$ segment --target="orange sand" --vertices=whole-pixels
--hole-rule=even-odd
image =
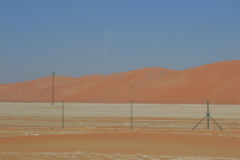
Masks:
[[[240,140],[239,138],[210,135],[206,136],[200,135],[183,135],[179,134],[171,135],[167,134],[147,133],[142,132],[138,132],[126,133],[108,133],[96,134],[74,135],[56,135],[34,136],[16,137],[0,138],[0,152],[75,152],[73,151],[90,152],[103,153],[110,154],[114,153],[123,154],[136,154],[138,153],[145,154],[174,155],[189,156],[220,157],[229,157],[240,158],[239,145],[240,147]]]
[[[160,68],[147,68],[139,70],[107,75],[93,75],[76,78],[60,76],[56,76],[55,97],[56,101],[60,101],[64,100],[68,102],[128,102],[132,99],[134,102],[153,103],[182,103],[205,103],[206,100],[210,100],[211,103],[226,104],[240,104],[240,60],[228,61],[210,64],[202,66],[181,71],[176,71]],[[0,85],[0,101],[23,102],[47,102],[51,101],[51,96],[52,80],[50,76],[43,78],[31,81],[4,85]]]

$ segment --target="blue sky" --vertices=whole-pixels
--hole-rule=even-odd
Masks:
[[[240,1],[236,0],[141,0],[63,0],[42,0],[38,1],[28,0],[0,0],[0,83],[9,83],[21,81],[30,80],[49,75],[53,69],[58,75],[79,76],[98,73],[102,74],[106,74],[148,67],[161,67],[179,70],[200,65],[219,61],[240,59]]]

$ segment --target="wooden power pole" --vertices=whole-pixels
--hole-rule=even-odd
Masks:
[[[52,75],[52,105],[56,104],[55,103],[55,83],[54,85],[55,81],[55,73],[53,70]]]

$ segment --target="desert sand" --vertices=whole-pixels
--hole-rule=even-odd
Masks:
[[[185,135],[171,135],[156,133],[133,132],[131,133],[109,133],[93,134],[71,135],[57,135],[37,136],[17,137],[5,138],[0,140],[0,152],[25,152],[29,153],[34,152],[79,152],[77,151],[85,152],[89,152],[109,154],[135,154],[166,155],[174,156],[175,155],[184,157],[185,156],[208,157],[217,157],[240,158],[239,148],[240,142],[240,138],[226,137],[215,136]]]
[[[29,81],[10,84],[0,84],[0,160],[31,159],[102,159],[110,160],[117,159],[131,159],[135,160],[146,159],[178,160],[182,159],[187,160],[197,159],[206,160],[235,160],[240,159],[240,106],[240,61],[226,61],[180,71],[158,68],[148,68],[132,71],[107,75],[90,75],[77,78],[61,76],[55,76],[55,105],[51,105],[52,89],[52,76]],[[195,130],[191,130],[206,114],[206,100],[210,100],[210,114],[224,130],[220,130],[214,122],[210,120],[210,130],[206,129],[207,123],[205,119]],[[131,101],[133,101],[133,116],[131,121]],[[63,100],[65,101],[63,110]]]
[[[206,120],[195,130],[191,129],[206,113],[206,105],[196,104],[133,104],[133,128],[130,130],[130,104],[78,103],[65,103],[64,122],[64,128],[62,128],[62,103],[56,103],[54,107],[49,103],[0,103],[0,159],[103,159],[111,160],[114,159],[150,159],[177,160],[181,159],[226,160],[234,160],[240,158],[239,148],[240,144],[240,107],[237,105],[210,105],[210,112],[215,119],[222,127],[223,131],[219,130],[213,122],[210,123],[210,130],[206,130]]]
[[[55,97],[56,101],[60,102],[64,100],[67,102],[71,102],[118,103],[133,101],[140,103],[149,103],[190,104],[204,104],[208,99],[211,103],[218,104],[240,104],[240,60],[233,61],[227,61],[210,64],[180,71],[176,71],[162,68],[146,68],[138,70],[112,74],[108,75],[89,75],[76,78],[72,77],[60,76],[55,76]],[[0,102],[51,102],[52,92],[52,76],[47,77],[25,82],[21,82],[10,84],[0,85]]]

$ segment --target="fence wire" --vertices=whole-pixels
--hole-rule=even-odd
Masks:
[[[117,104],[113,103],[64,103],[64,122],[63,119],[63,110],[62,103],[55,103],[54,106],[49,103],[0,103],[0,127],[3,128],[9,127],[32,128],[62,128],[64,123],[64,128],[108,127],[111,128],[131,128],[131,122],[133,128],[148,128],[171,129],[190,129],[202,119],[206,114],[206,104],[158,104],[136,103],[132,103],[132,111],[131,108],[131,103],[121,103]],[[224,130],[233,129],[240,129],[240,107],[237,105],[210,105],[210,114],[214,119]],[[206,129],[207,121],[204,119],[197,129]],[[210,129],[218,129],[214,121],[210,121]]]

